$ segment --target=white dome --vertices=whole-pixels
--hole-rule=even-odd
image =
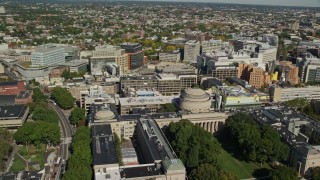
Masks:
[[[211,102],[209,94],[208,94],[204,91],[202,89],[196,88],[189,88],[191,89],[187,89],[181,94],[180,98],[181,108],[188,111],[195,112],[205,112],[209,110],[211,106]]]
[[[98,120],[110,120],[115,118],[115,115],[112,111],[108,110],[100,110],[102,111],[98,111],[95,115],[95,119]]]

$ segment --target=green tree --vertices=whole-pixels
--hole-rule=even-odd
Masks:
[[[42,102],[38,104],[34,103],[33,104],[34,106],[32,112],[32,119],[36,121],[44,121],[46,122],[58,124],[59,120],[59,117],[54,110],[49,107],[46,103]]]
[[[189,177],[190,177],[190,180],[235,180],[237,179],[235,175],[229,172],[224,171],[210,164],[201,164],[196,168],[192,170]]]
[[[14,138],[18,144],[32,144],[36,146],[40,145],[41,143],[46,144],[51,144],[55,145],[59,143],[60,143],[60,130],[58,125],[56,124],[45,122],[40,121],[38,122],[27,122],[22,125],[17,131],[14,135]]]
[[[228,117],[226,121],[226,134],[228,134],[235,145],[239,150],[239,155],[248,160],[254,162],[258,162],[262,164],[267,161],[273,162],[276,161],[282,161],[286,160],[288,156],[289,150],[288,146],[281,141],[280,136],[276,130],[269,126],[265,125],[261,127],[257,125],[249,114],[243,113],[238,113]]]
[[[40,102],[45,101],[48,99],[48,96],[44,95],[42,91],[41,92],[40,88],[36,88],[34,89],[33,90],[33,94],[32,96],[33,102],[38,102],[36,103]]]
[[[208,132],[204,130],[198,126],[193,125],[190,121],[186,120],[182,120],[175,123],[171,122],[166,130],[166,135],[174,150],[178,156],[180,158],[187,168],[193,168],[201,164],[207,163],[211,164],[215,164],[217,161],[217,157],[220,151],[220,146],[215,138]]]
[[[67,89],[60,87],[54,87],[52,90],[51,94],[51,98],[57,103],[57,105],[63,109],[70,109],[74,107],[75,99]]]
[[[314,168],[310,168],[308,169],[306,177],[312,180],[320,180],[320,167],[312,167]]]
[[[270,171],[269,176],[270,176],[272,180],[297,180],[299,179],[297,175],[298,175],[296,171],[292,168],[285,166],[278,166],[276,167],[272,170]]]
[[[90,139],[91,133],[89,128],[84,126],[78,128],[72,142],[71,146],[73,150],[73,154],[69,160],[68,159],[68,164],[67,169],[63,177],[63,180],[76,180],[80,179],[87,180],[91,180],[92,178],[92,168],[91,166],[92,162],[92,158],[90,144]]]
[[[177,110],[176,106],[172,103],[168,103],[166,104],[162,104],[159,110],[158,111],[159,113],[168,112],[176,112]]]
[[[123,165],[122,157],[121,148],[121,142],[119,136],[115,133],[113,133],[114,138],[115,148],[117,159],[120,165]]]
[[[86,110],[82,108],[75,107],[71,112],[69,119],[71,124],[79,126],[80,124],[84,124],[83,122],[85,121],[86,115],[85,117]]]

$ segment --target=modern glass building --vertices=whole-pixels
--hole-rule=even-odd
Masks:
[[[47,45],[38,46],[35,50],[35,52],[32,52],[31,55],[31,61],[33,66],[45,66],[60,65],[64,65],[65,63],[65,56],[63,47],[59,47],[49,44],[45,44]]]

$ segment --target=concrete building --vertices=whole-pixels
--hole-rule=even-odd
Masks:
[[[270,97],[273,102],[283,102],[297,98],[300,98],[310,100],[320,100],[320,87],[316,86],[310,86],[298,88],[293,87],[289,88],[284,88],[273,86],[270,89]]]
[[[121,89],[126,89],[130,88],[139,89],[153,89],[157,90],[162,94],[168,96],[174,95],[178,95],[182,89],[190,88],[191,87],[195,84],[197,84],[197,75],[185,75],[163,74],[155,74],[157,75],[147,76],[127,76],[121,77],[120,84]]]
[[[202,52],[210,53],[215,52],[219,52],[221,49],[226,47],[229,46],[229,42],[225,42],[221,40],[216,40],[212,39],[208,41],[203,41],[201,44]]]
[[[88,113],[89,112],[91,104],[114,104],[115,102],[115,101],[114,97],[111,96],[106,93],[103,86],[99,86],[95,85],[96,86],[90,86],[88,90],[84,91],[80,91],[80,107],[86,109]]]
[[[221,66],[215,66],[215,67],[211,69],[211,73],[212,77],[216,78],[220,80],[224,80],[228,78],[235,77],[239,76],[238,75],[238,67],[234,65],[229,65],[225,66],[223,65]]]
[[[42,45],[35,48],[35,51],[31,53],[31,61],[33,66],[45,66],[60,65],[64,65],[65,63],[65,59],[64,50],[62,47],[58,47],[51,44],[45,44],[47,45]]]
[[[0,106],[0,128],[5,128],[16,129],[22,125],[26,120],[28,115],[29,109],[30,108],[26,105],[11,105],[9,106]]]
[[[137,43],[123,43],[119,46],[121,46],[121,48],[125,50],[125,51],[128,55],[128,63],[129,69],[136,69],[142,67],[144,64],[144,53],[142,49],[142,45]]]
[[[197,69],[193,66],[187,64],[179,63],[172,64],[166,63],[161,63],[156,66],[155,67],[155,72],[158,73],[166,73],[180,75],[196,75],[197,73]]]
[[[197,62],[197,57],[200,53],[200,43],[201,42],[192,40],[187,42],[186,42],[184,46],[184,60],[182,61],[192,64],[196,64]]]
[[[279,66],[281,73],[281,78],[284,78],[284,82],[288,82],[293,85],[295,85],[299,83],[299,68],[293,65],[292,62],[288,61],[281,61],[279,62]]]
[[[135,114],[134,111],[134,109],[147,109],[151,112],[149,113],[156,113],[160,108],[162,104],[166,104],[170,103],[170,104],[174,102],[174,100],[178,97],[174,96],[151,96],[149,97],[135,97],[123,98],[119,98],[120,112],[121,115],[128,114]]]
[[[71,73],[73,72],[80,73],[84,73],[88,72],[88,68],[89,64],[88,60],[73,60],[71,61],[70,61],[66,63],[65,64],[65,65]]]
[[[106,71],[105,67],[106,69],[107,64],[114,63],[121,67],[121,71],[126,72],[129,68],[128,60],[128,56],[125,52],[125,50],[118,46],[106,45],[104,46],[99,46],[94,49],[96,50],[92,52],[92,57],[89,58],[90,68],[91,74],[93,74],[102,73]]]
[[[268,72],[267,72],[260,68],[256,67],[253,65],[243,64],[239,64],[238,67],[238,78],[246,81],[254,87],[257,88],[262,88],[262,87],[271,83],[271,78]]]
[[[48,77],[51,71],[49,70],[51,69],[50,67],[40,66],[30,66],[22,64],[16,64],[17,72],[21,75],[22,79],[27,80],[31,80],[40,77]]]
[[[159,61],[168,62],[179,62],[180,60],[180,52],[178,51],[173,51],[175,52],[165,53],[159,53]]]

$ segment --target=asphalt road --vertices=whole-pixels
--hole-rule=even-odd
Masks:
[[[65,165],[64,166],[62,162],[62,161],[66,162],[69,157],[69,144],[71,143],[72,133],[71,126],[68,119],[60,108],[56,105],[49,101],[49,105],[54,109],[60,118],[60,126],[62,133],[62,141],[59,148],[60,152],[61,161],[59,165],[56,167],[55,172],[56,172],[55,175],[54,179],[58,180],[59,178],[60,180],[60,175],[64,169]],[[63,169],[61,166],[63,165]]]

